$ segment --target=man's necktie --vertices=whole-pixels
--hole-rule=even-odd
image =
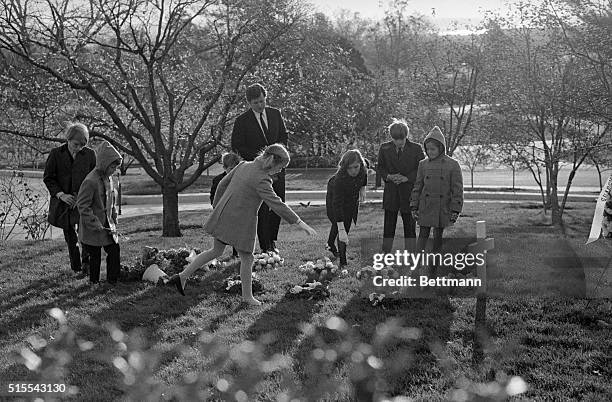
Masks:
[[[260,119],[261,125],[263,129],[266,139],[269,143],[268,139],[269,133],[268,128],[266,124],[263,116],[263,112],[261,113],[260,114]]]
[[[400,159],[402,151],[402,148],[398,148],[397,150],[397,154],[399,160]]]

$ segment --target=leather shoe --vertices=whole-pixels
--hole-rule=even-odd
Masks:
[[[172,286],[170,285],[175,285],[177,289],[182,296],[186,296],[182,285],[180,275],[176,274],[171,277],[167,283],[167,285]]]

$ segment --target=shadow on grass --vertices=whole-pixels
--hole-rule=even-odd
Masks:
[[[253,340],[260,338],[264,335],[271,334],[274,336],[274,340],[268,345],[267,352],[271,355],[275,353],[286,353],[290,351],[299,338],[302,332],[300,324],[310,321],[313,315],[317,313],[321,308],[323,302],[313,300],[295,299],[284,296],[273,307],[265,311],[247,330],[247,338]]]
[[[444,349],[451,336],[450,328],[453,318],[453,309],[447,296],[422,299],[405,299],[386,307],[372,306],[368,300],[359,295],[354,295],[338,314],[353,330],[360,341],[369,344],[373,344],[380,325],[391,319],[397,319],[403,326],[417,328],[422,332],[418,340],[403,340],[390,343],[377,352],[379,357],[385,362],[382,376],[383,382],[377,385],[389,395],[402,395],[409,391],[417,395],[421,395],[432,390],[444,390],[449,384],[449,379],[442,375],[439,351]],[[314,338],[306,338],[294,355],[294,369],[300,381],[306,389],[316,387],[303,365],[316,345]],[[323,327],[318,329],[318,335],[329,344],[340,340],[336,332]],[[333,395],[338,400],[351,400],[355,395]],[[337,372],[346,372],[348,367],[336,364]],[[336,375],[331,371],[330,376]],[[345,379],[349,376],[343,375]]]
[[[157,342],[159,328],[181,316],[202,301],[201,294],[208,291],[212,285],[207,283],[188,287],[186,297],[180,296],[174,288],[162,288],[139,282],[124,282],[112,287],[92,286],[85,280],[78,282],[71,273],[65,272],[33,282],[10,293],[15,296],[4,304],[0,324],[4,336],[0,344],[5,349],[10,347],[9,343],[17,344],[26,340],[18,337],[21,332],[36,329],[34,333],[48,340],[57,327],[47,313],[49,309],[57,307],[65,311],[73,329],[78,337],[94,342],[95,346],[91,352],[74,353],[65,382],[79,387],[81,396],[87,395],[88,400],[113,400],[123,395],[121,375],[113,366],[108,348],[114,346],[107,331],[98,325],[107,322],[116,324],[126,333],[136,328],[142,328],[152,346]],[[35,377],[23,364],[14,363],[4,367],[0,374],[0,380],[24,380]],[[162,355],[162,365],[176,357],[175,352]],[[212,273],[211,277],[224,275],[220,273]]]

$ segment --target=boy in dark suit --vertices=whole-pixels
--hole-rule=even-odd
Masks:
[[[246,91],[246,98],[251,108],[237,117],[233,127],[231,142],[232,150],[238,154],[243,160],[253,161],[266,146],[276,143],[287,145],[287,131],[280,110],[266,106],[266,98],[267,94],[265,88],[259,84],[255,84],[248,87]],[[281,218],[264,203],[258,211],[257,235],[262,253],[263,252],[276,250],[276,244]],[[285,201],[285,170],[283,169],[273,180],[273,189],[283,202]]]
[[[408,139],[409,129],[406,123],[402,121],[394,121],[389,127],[389,132],[392,140],[381,145],[378,156],[377,172],[384,182],[383,202],[384,216],[383,252],[390,253],[392,248],[395,234],[398,211],[401,215],[404,229],[405,247],[410,250],[413,241],[407,240],[416,238],[415,222],[410,212],[410,198],[416,178],[419,162],[425,157],[420,145],[412,142]]]
[[[230,152],[222,155],[221,161],[223,166],[224,172],[218,175],[213,178],[211,187],[210,192],[210,199],[211,205],[213,204],[216,190],[220,182],[240,161],[240,157],[234,153]],[[232,256],[237,258],[238,254],[237,250],[234,247]]]

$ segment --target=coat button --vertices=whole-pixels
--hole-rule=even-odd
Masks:
[[[427,197],[430,195],[427,193],[424,195]]]
[[[442,176],[439,178],[443,180],[445,178]]]
[[[443,198],[443,195],[440,195],[440,198]]]

